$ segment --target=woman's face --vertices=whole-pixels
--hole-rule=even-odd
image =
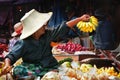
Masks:
[[[33,34],[33,36],[35,39],[39,39],[44,33],[45,35],[45,30],[47,26],[48,25],[43,25],[40,29]]]
[[[45,32],[45,26],[43,26],[43,27],[39,29],[36,33],[39,35],[43,35]]]

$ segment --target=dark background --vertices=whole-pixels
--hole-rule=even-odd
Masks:
[[[63,14],[67,14],[67,12],[71,11],[75,11],[75,16],[81,16],[81,15],[86,13],[92,15],[94,15],[94,11],[99,8],[104,6],[105,5],[109,4],[111,6],[109,6],[111,10],[110,10],[111,15],[112,15],[116,14],[114,13],[117,9],[116,10],[116,6],[120,4],[120,1],[118,0],[0,0],[0,43],[7,43],[7,40],[12,36],[10,35],[13,31],[13,25],[18,22],[19,22],[21,18],[25,13],[34,8],[35,9],[41,12],[48,12],[53,11],[55,6],[59,5],[60,9],[65,13]]]

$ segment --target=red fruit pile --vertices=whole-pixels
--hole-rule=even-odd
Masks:
[[[68,52],[69,53],[73,53],[77,51],[84,51],[89,50],[87,48],[80,45],[81,44],[76,44],[72,42],[68,42],[63,44],[58,44],[56,48],[61,50],[62,51]]]

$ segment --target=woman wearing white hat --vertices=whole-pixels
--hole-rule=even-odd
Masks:
[[[40,13],[34,9],[32,9],[32,10],[25,14],[21,20],[23,26],[23,30],[21,35],[20,37],[21,41],[20,39],[15,45],[10,53],[6,56],[5,60],[5,64],[3,68],[3,73],[6,73],[10,71],[11,65],[13,65],[18,59],[22,57],[23,61],[23,62],[20,66],[16,66],[13,71],[14,76],[17,77],[30,76],[28,75],[41,76],[45,74],[45,72],[58,68],[57,67],[58,63],[56,59],[53,56],[51,52],[52,47],[50,46],[50,42],[53,40],[58,39],[60,37],[65,37],[66,34],[69,30],[71,28],[75,25],[80,21],[82,20],[84,21],[88,21],[89,19],[89,15],[84,15],[73,20],[67,22],[63,22],[57,29],[51,30],[46,30],[47,24],[52,14],[53,13]]]

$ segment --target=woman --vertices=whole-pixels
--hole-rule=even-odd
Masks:
[[[82,20],[84,21],[88,21],[89,19],[89,15],[84,15],[73,20],[67,22],[63,22],[62,24],[57,27],[57,29],[51,30],[47,30],[47,24],[52,14],[53,13],[40,13],[34,9],[32,9],[32,10],[25,14],[21,20],[23,26],[23,30],[21,35],[20,38],[21,40],[18,41],[12,49],[12,51],[6,56],[5,60],[5,64],[2,71],[3,71],[2,73],[4,74],[10,71],[12,65],[20,58],[24,59],[23,60],[23,63],[21,65],[17,66],[13,69],[13,72],[14,76],[18,78],[19,77],[27,76],[31,75],[36,76],[40,76],[44,75],[48,71],[56,69],[58,64],[57,60],[54,58],[51,52],[52,47],[50,46],[50,42],[61,37],[65,37],[65,36],[69,30],[71,28],[80,21]]]

